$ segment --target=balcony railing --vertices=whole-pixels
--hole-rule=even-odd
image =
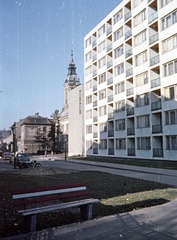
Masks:
[[[98,133],[96,132],[93,133],[93,138],[97,138],[98,137]]]
[[[94,40],[92,43],[92,47],[93,47],[97,44],[97,40]]]
[[[131,11],[130,10],[127,14],[126,13],[124,17],[125,21],[129,19],[131,16]]]
[[[160,86],[161,82],[160,83],[160,78],[157,78],[151,81],[151,88],[157,87]]]
[[[163,148],[153,148],[153,157],[163,157]]]
[[[109,85],[113,83],[113,77],[109,78],[107,81],[108,86]]]
[[[135,134],[135,130],[134,127],[130,127],[132,128],[127,128],[127,135],[134,135]]]
[[[132,49],[129,49],[129,50],[125,52],[125,56],[126,58],[132,55]]]
[[[114,119],[114,112],[110,112],[109,114],[108,112],[108,119],[110,120]]]
[[[92,74],[93,77],[97,75],[97,70],[94,70]]]
[[[92,61],[96,61],[97,59],[97,54],[96,54],[92,57]]]
[[[97,85],[94,85],[93,87],[93,91],[97,91]]]
[[[97,122],[98,121],[98,117],[96,116],[94,117],[93,118],[93,122]]]
[[[107,64],[107,68],[108,68],[112,67],[113,63],[112,59],[111,62],[110,60]]]
[[[94,101],[93,102],[93,107],[97,106],[97,100],[96,100]]]
[[[157,11],[155,12],[148,17],[148,23],[150,23],[156,19],[158,18],[158,12]]]
[[[110,155],[114,155],[114,148],[108,148],[108,154]]]
[[[162,133],[162,125],[160,124],[156,125],[152,125],[152,133]]]
[[[108,137],[114,137],[114,130],[108,130]]]
[[[149,38],[149,44],[151,44],[157,41],[158,41],[159,37],[157,32],[156,34],[155,34]]]
[[[162,107],[161,101],[159,101],[151,103],[151,110],[153,111],[161,109]]]
[[[126,77],[127,77],[133,74],[133,68],[129,68],[131,69],[126,70]]]
[[[114,101],[113,100],[113,95],[109,95],[108,98],[108,102]]]
[[[128,148],[128,156],[135,156],[135,148]]]
[[[159,63],[159,55],[156,56],[150,59],[150,66],[154,65],[158,63]]]
[[[130,37],[132,36],[132,31],[130,29],[129,31],[125,33],[125,40]]]
[[[112,43],[108,45],[107,48],[107,52],[111,50],[112,50]]]
[[[112,31],[112,27],[109,27],[107,30],[106,34],[109,35]]]
[[[133,87],[126,90],[126,95],[128,96],[133,94],[134,92],[134,88]]]
[[[134,107],[131,107],[127,109],[127,116],[133,115],[134,113]]]

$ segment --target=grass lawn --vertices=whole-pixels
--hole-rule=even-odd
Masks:
[[[20,189],[24,189],[42,186],[52,186],[61,185],[69,183],[76,183],[83,182],[87,186],[89,195],[88,197],[96,198],[100,200],[100,203],[94,204],[93,211],[93,217],[98,218],[109,215],[130,211],[136,209],[162,204],[167,202],[177,196],[177,190],[167,185],[141,180],[129,178],[121,176],[113,175],[106,173],[86,171],[79,172],[75,171],[68,172],[68,170],[64,170],[59,173],[51,174],[41,174],[41,170],[36,174],[22,174],[24,170],[21,170],[14,173],[1,173],[0,190],[1,188],[0,195],[1,202],[0,211],[0,237],[5,237],[19,234],[25,232],[23,224],[23,218],[14,214],[13,208],[12,206],[11,191]],[[58,213],[53,213],[39,214],[37,222],[37,230],[39,230],[81,221],[80,216],[77,211],[75,212],[62,211]]]

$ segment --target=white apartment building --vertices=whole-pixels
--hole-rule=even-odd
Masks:
[[[85,155],[117,157],[126,158],[153,159],[177,160],[177,0],[124,0],[93,29],[84,37],[85,77]]]

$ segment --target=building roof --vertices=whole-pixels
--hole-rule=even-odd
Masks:
[[[52,123],[48,118],[39,116],[38,112],[37,114],[33,115],[34,116],[29,116],[24,119],[23,120],[21,125],[32,125],[30,124],[35,125],[51,125]]]

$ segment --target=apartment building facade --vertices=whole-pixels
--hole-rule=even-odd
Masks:
[[[152,159],[177,160],[177,49],[177,0],[124,0],[93,29],[84,37],[85,77],[85,155],[133,158]]]

